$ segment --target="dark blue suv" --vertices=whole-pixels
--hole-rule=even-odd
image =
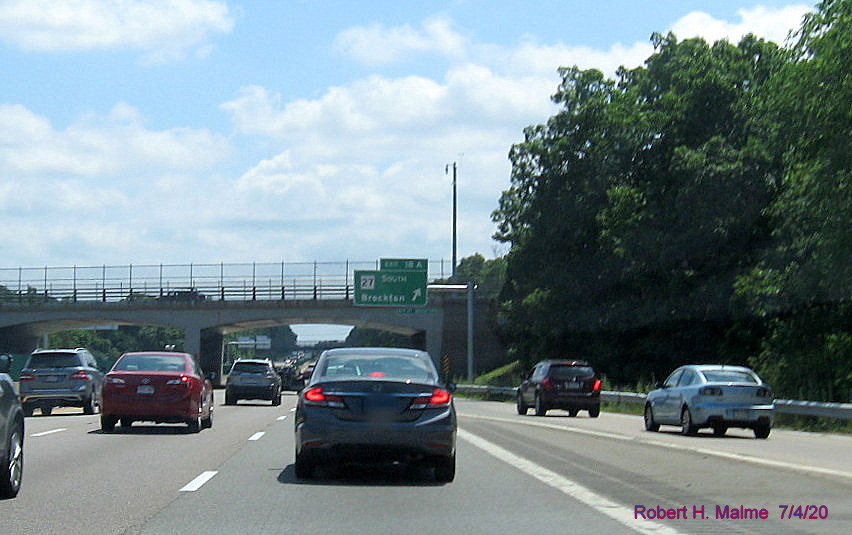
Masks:
[[[8,374],[11,368],[12,358],[10,354],[0,354],[0,441],[0,495],[0,499],[14,498],[18,493],[21,486],[23,467],[24,415],[14,384]]]

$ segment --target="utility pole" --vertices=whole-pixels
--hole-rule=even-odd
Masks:
[[[453,189],[452,232],[452,269],[451,282],[456,283],[457,269],[457,166],[456,161],[452,163],[453,178],[452,183]],[[445,168],[445,174],[448,174],[450,165],[448,163]]]

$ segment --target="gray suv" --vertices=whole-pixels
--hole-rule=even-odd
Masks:
[[[20,396],[25,415],[30,416],[37,407],[43,415],[50,415],[53,408],[63,406],[82,407],[85,414],[94,414],[98,411],[103,376],[93,355],[83,347],[74,349],[38,349],[32,353],[21,372],[19,383]]]
[[[267,359],[240,359],[235,361],[228,375],[225,392],[225,405],[234,405],[240,399],[263,399],[270,400],[274,406],[281,405],[281,380],[271,361]]]
[[[19,492],[22,480],[23,462],[24,418],[23,411],[12,381],[8,374],[12,363],[12,357],[8,354],[0,354],[0,442],[0,486],[0,499],[14,498]]]

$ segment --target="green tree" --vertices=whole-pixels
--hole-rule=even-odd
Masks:
[[[784,161],[784,171],[778,186],[780,192],[766,212],[771,219],[773,241],[753,269],[737,281],[737,297],[756,315],[766,319],[767,334],[752,362],[783,395],[847,402],[852,394],[852,272],[852,175],[849,162],[852,157],[852,77],[848,71],[852,58],[852,0],[825,0],[805,19],[787,63],[772,78],[754,121],[777,126],[769,140]]]

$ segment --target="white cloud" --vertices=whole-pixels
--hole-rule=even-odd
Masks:
[[[744,35],[751,33],[780,44],[784,43],[790,31],[798,29],[805,14],[811,10],[810,6],[803,4],[798,4],[775,9],[759,6],[748,9],[741,9],[737,11],[740,21],[734,22],[718,19],[702,11],[691,12],[674,23],[670,28],[680,40],[691,37],[702,37],[710,43],[724,38],[733,43],[737,43]]]
[[[228,142],[222,137],[205,130],[178,128],[161,131],[148,130],[142,125],[139,112],[127,104],[120,103],[116,105],[107,117],[89,116],[62,131],[54,129],[49,120],[20,105],[0,105],[0,175],[33,176],[56,174],[96,177],[118,172],[131,173],[149,169],[195,169],[210,166],[230,150]]]
[[[337,36],[334,46],[339,52],[360,62],[371,65],[385,64],[397,61],[416,53],[433,53],[454,58],[463,57],[465,50],[466,39],[452,30],[452,23],[448,19],[439,17],[425,20],[418,30],[407,24],[389,28],[379,24],[349,28]]]
[[[230,32],[234,23],[224,2],[208,0],[4,0],[0,4],[0,38],[23,49],[44,52],[114,49],[126,49],[143,51],[146,61],[161,61],[182,56],[186,50],[195,47],[200,55],[208,50],[206,43],[211,34]]]

